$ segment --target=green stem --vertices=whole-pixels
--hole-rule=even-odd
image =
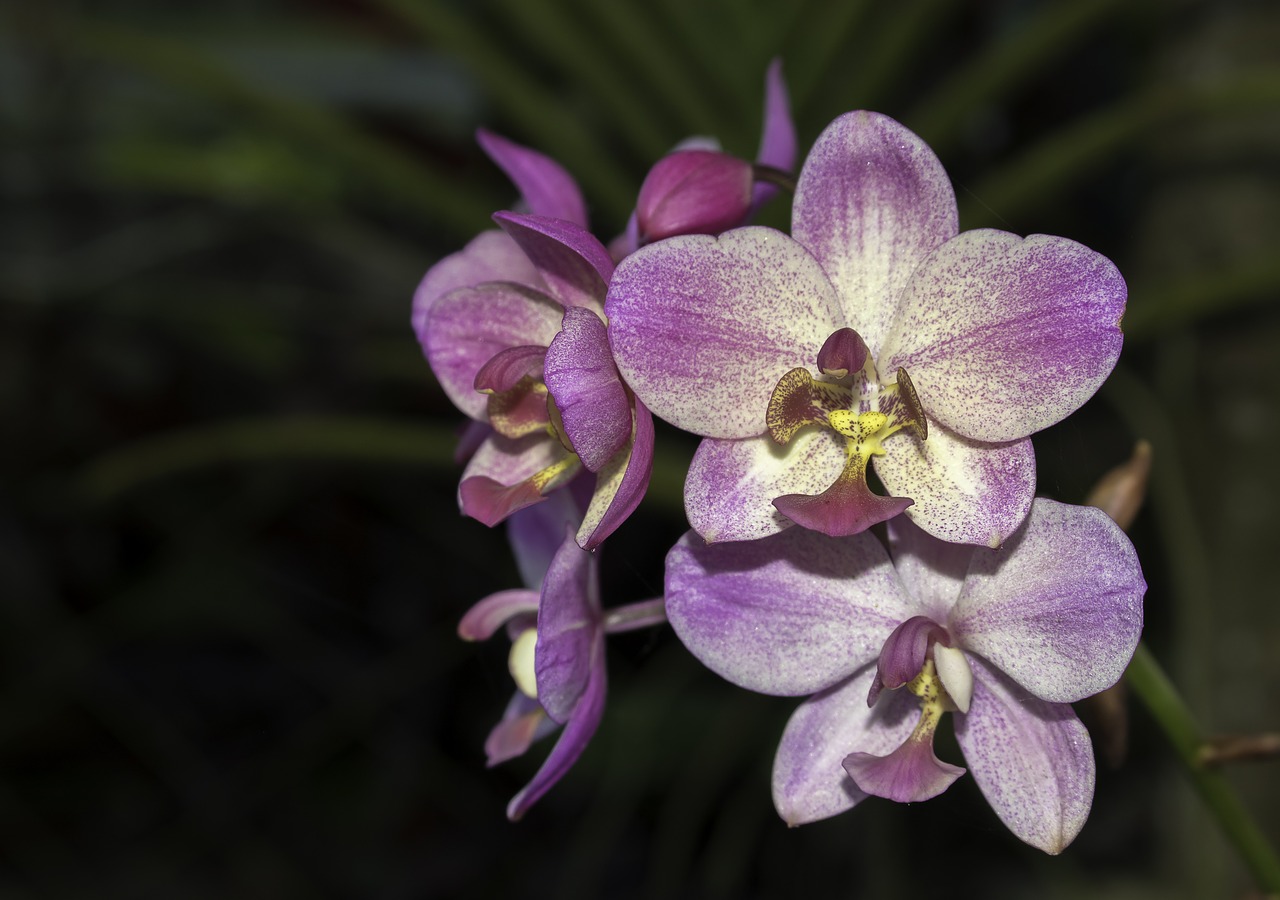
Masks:
[[[1199,795],[1254,876],[1260,889],[1280,895],[1280,859],[1221,772],[1204,764],[1199,755],[1203,742],[1196,722],[1176,689],[1145,645],[1140,643],[1126,675],[1129,685],[1146,706],[1168,738]]]

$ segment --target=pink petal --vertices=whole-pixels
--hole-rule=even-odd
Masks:
[[[877,754],[859,751],[848,755],[842,762],[843,767],[859,788],[869,794],[904,803],[928,800],[940,794],[964,773],[965,769],[939,760],[934,753],[932,737],[920,740],[910,737],[888,754]]]
[[[443,258],[428,270],[415,292],[412,310],[412,326],[420,341],[425,341],[423,330],[429,308],[441,297],[457,288],[474,286],[487,281],[510,281],[538,288],[543,288],[541,280],[527,256],[511,238],[501,231],[492,230],[481,233],[462,250]]]
[[[600,314],[607,286],[615,265],[606,248],[590,233],[572,223],[560,219],[500,212],[492,217],[523,249],[547,286],[548,294],[567,307],[580,305]]]
[[[570,306],[565,312],[562,328],[547,350],[544,377],[560,415],[565,434],[585,467],[597,473],[630,440],[632,429],[632,405],[626,388],[622,383],[612,357],[604,324],[593,311]]]
[[[562,166],[542,154],[482,129],[477,131],[477,140],[488,155],[508,176],[516,186],[529,210],[534,214],[564,219],[584,228],[589,226],[585,203],[576,182]]]
[[[472,606],[464,615],[458,626],[458,633],[465,641],[486,640],[508,621],[519,615],[536,614],[538,606],[538,595],[535,591],[522,589],[511,589],[490,594]]]
[[[604,651],[596,556],[578,547],[571,528],[565,528],[561,545],[554,557],[544,579],[538,610],[535,662],[538,701],[552,718],[561,723],[568,721],[587,686],[591,671],[602,657]]]

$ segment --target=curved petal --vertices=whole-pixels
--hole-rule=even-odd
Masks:
[[[946,623],[951,610],[960,594],[975,548],[971,545],[948,542],[935,538],[910,521],[909,516],[901,516],[888,522],[889,551],[900,579],[925,615],[939,623]]]
[[[686,478],[684,493],[686,515],[692,528],[708,542],[747,541],[782,532],[793,524],[772,504],[775,498],[789,494],[819,494],[841,474],[845,463],[844,439],[829,430],[808,429],[782,447],[768,436],[734,440],[703,439],[696,451]]]
[[[749,690],[778,695],[801,695],[828,687],[875,659],[889,633],[913,611],[882,546],[869,533],[836,539],[798,528],[758,541],[707,545],[690,531],[668,553],[666,565],[666,601],[668,620],[691,653],[720,676]]]
[[[603,715],[606,696],[606,675],[602,658],[592,670],[586,687],[574,712],[545,762],[528,785],[511,800],[507,808],[507,816],[512,821],[517,821],[549,790],[565,775],[581,755],[597,729]]]
[[[538,610],[535,662],[538,701],[553,719],[562,723],[568,721],[587,686],[591,672],[604,652],[596,556],[578,547],[571,528],[565,528],[560,548],[555,555],[544,579]]]
[[[515,185],[529,210],[534,214],[564,219],[584,228],[588,226],[585,202],[575,181],[564,168],[549,157],[480,128],[476,135],[478,142],[486,153],[507,175]]]
[[[549,294],[567,307],[584,306],[601,315],[607,285],[614,270],[614,264],[606,248],[590,233],[570,222],[560,219],[500,212],[492,217],[523,249],[546,285]]]
[[[793,827],[844,813],[869,795],[855,785],[841,764],[851,750],[887,755],[910,736],[919,715],[914,696],[902,691],[885,695],[873,709],[866,705],[866,694],[875,671],[873,666],[865,668],[851,678],[805,701],[789,719],[775,757],[772,778],[773,801],[781,818]]]
[[[893,320],[900,297],[914,271],[928,254],[958,233],[955,195],[940,161],[922,140],[896,121],[877,113],[858,111],[839,116],[817,139],[802,169],[794,200],[792,236],[816,256],[838,292],[847,324],[862,336],[876,355]]]
[[[428,313],[423,332],[423,346],[429,363],[447,396],[464,413],[474,419],[484,420],[488,397],[475,389],[477,373],[498,353],[512,347],[548,345],[559,330],[564,310],[550,298],[533,288],[512,282],[490,282],[455,290],[436,301]]]
[[[631,443],[618,452],[598,474],[596,485],[589,507],[577,534],[578,544],[587,550],[594,550],[635,510],[648,488],[653,464],[654,430],[652,417],[643,404],[635,400],[634,438]]]
[[[441,297],[457,288],[471,286],[490,281],[510,281],[542,289],[542,280],[523,251],[506,233],[496,230],[481,232],[462,250],[443,258],[428,270],[414,293],[411,322],[414,330],[420,341],[425,341],[423,330],[429,308]]]
[[[496,525],[514,512],[541,501],[545,493],[567,482],[579,469],[576,458],[557,441],[544,433],[513,439],[494,434],[482,444],[465,469],[459,487],[459,505],[464,514],[491,526]]]
[[[1038,234],[1025,238],[994,230],[967,231],[938,249],[919,269],[907,287],[895,321],[876,358],[884,371],[907,368],[927,414],[956,432],[978,441],[998,442],[1024,438],[1066,417],[1093,395],[1116,365],[1123,338],[1120,327],[1128,289],[1111,261],[1075,241]]]
[[[756,163],[788,172],[794,171],[798,154],[798,142],[791,114],[788,92],[783,76],[781,59],[774,58],[766,71],[764,110],[761,138],[756,158]],[[767,183],[757,183],[753,190],[753,205],[757,209],[774,196],[779,188]]]
[[[843,767],[860,789],[870,794],[903,803],[919,802],[930,799],[942,793],[964,773],[966,769],[941,761],[934,752],[932,734],[922,739],[911,737],[887,754],[870,753],[861,751],[849,754],[843,761]]]
[[[969,441],[930,421],[928,440],[922,443],[906,433],[893,436],[885,443],[886,455],[873,459],[873,465],[886,490],[896,496],[910,497],[916,502],[905,513],[913,522],[937,538],[951,542],[999,546],[1023,521],[1035,495],[1035,451],[1029,439],[1000,445]]]
[[[1063,504],[1041,498],[1036,500],[1023,528],[998,551],[977,550],[948,626],[955,641],[966,650],[981,655],[1034,695],[1052,703],[1073,702],[1112,686],[1122,675],[1136,648],[1143,622],[1142,598],[1146,587],[1136,554],[1126,535],[1100,510]]]
[[[955,714],[955,733],[972,775],[997,816],[1019,839],[1050,854],[1060,853],[1077,836],[1089,813],[1095,784],[1095,763],[1089,735],[1068,704],[1048,703],[1029,695],[978,659],[970,658],[975,677],[972,703],[968,714]]]
[[[532,743],[554,730],[556,725],[536,702],[517,690],[508,705],[501,720],[491,731],[485,742],[486,766],[491,767],[523,754]]]
[[[608,291],[606,313],[615,360],[626,382],[654,414],[683,429],[708,437],[739,438],[763,434],[769,399],[780,378],[793,367],[811,367],[830,333],[842,326],[834,292],[818,264],[799,244],[774,229],[750,227],[726,232],[718,238],[700,235],[679,236],[643,248],[621,261]]]
[[[537,613],[539,596],[534,590],[520,589],[511,589],[490,594],[473,605],[464,615],[458,626],[458,633],[461,638],[468,641],[485,640],[511,619],[522,614]]]
[[[547,350],[543,377],[559,412],[564,432],[588,471],[597,472],[629,441],[632,430],[632,413],[631,402],[613,360],[604,323],[589,309],[571,307],[565,310],[562,328]]]

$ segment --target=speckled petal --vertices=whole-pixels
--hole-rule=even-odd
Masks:
[[[909,516],[900,516],[887,524],[890,554],[900,578],[925,615],[939,623],[945,623],[961,591],[975,547],[971,545],[947,542],[934,537],[910,521]]]
[[[734,441],[704,439],[696,451],[684,484],[685,509],[691,527],[709,542],[752,540],[778,533],[793,524],[772,505],[774,498],[788,494],[819,494],[839,476],[845,464],[844,438],[828,430],[808,429],[782,447],[768,436]]]
[[[580,227],[561,219],[499,212],[492,217],[522,248],[537,270],[552,297],[567,307],[582,306],[602,315],[605,291],[615,266],[606,248],[592,235]]]
[[[666,609],[673,628],[689,650],[709,668],[741,687],[768,694],[801,695],[828,687],[875,658],[892,629],[912,612],[882,545],[868,533],[837,539],[800,529],[792,529],[759,541],[707,545],[691,531],[667,554]]]
[[[506,233],[496,230],[481,232],[462,250],[443,258],[428,270],[415,292],[412,307],[412,326],[420,341],[425,341],[423,329],[429,308],[441,297],[457,288],[474,286],[488,281],[510,281],[541,289],[545,287],[527,256]]]
[[[436,301],[425,320],[423,345],[430,365],[447,396],[462,412],[474,419],[484,420],[488,397],[475,389],[475,376],[498,353],[511,347],[548,345],[559,330],[564,309],[549,297],[532,288],[510,282],[491,282],[455,290]]]
[[[1072,842],[1086,821],[1091,805],[1095,782],[1095,762],[1089,735],[1068,704],[1048,703],[1033,697],[978,659],[969,658],[974,671],[974,692],[969,713],[955,715],[955,734],[971,773],[996,815],[1019,839],[1050,854],[1058,854]]]
[[[602,657],[593,668],[586,687],[572,715],[547,759],[531,781],[508,805],[507,816],[512,821],[517,821],[549,790],[565,775],[581,755],[597,729],[603,715],[607,691],[605,668]]]
[[[976,550],[963,588],[947,626],[956,642],[968,652],[980,654],[1037,697],[1050,702],[1073,702],[1112,686],[1124,672],[1139,639],[1143,620],[1142,599],[1146,587],[1136,553],[1125,534],[1100,510],[1063,504],[1041,498],[1036,500],[1024,526],[999,551]]]
[[[598,473],[595,488],[590,504],[577,535],[578,544],[586,550],[594,550],[626,520],[639,504],[648,487],[653,463],[654,430],[652,417],[642,403],[636,400],[634,412],[634,439],[614,456]]]
[[[895,321],[876,358],[883,371],[907,368],[928,416],[966,437],[990,443],[1024,438],[1066,417],[1091,397],[1114,368],[1123,342],[1119,325],[1128,291],[1116,267],[1107,258],[1069,239],[1035,234],[1025,239],[992,229],[966,232],[943,246],[922,265],[907,287]]]
[[[677,237],[642,248],[620,263],[609,288],[606,309],[610,339],[622,377],[655,415],[683,429],[709,437],[738,438],[763,434],[769,399],[780,378],[793,367],[811,367],[828,335],[840,326],[834,292],[818,264],[799,244],[774,229],[750,227],[729,231],[717,238],[695,235]]]
[[[555,401],[565,434],[588,471],[597,472],[629,441],[632,430],[632,404],[613,361],[604,324],[590,309],[573,307],[566,309],[561,330],[547,350],[544,368],[544,380]]]
[[[584,200],[575,181],[564,168],[549,157],[482,129],[477,131],[477,140],[488,156],[503,170],[516,186],[529,211],[533,214],[565,219],[585,229],[589,224]]]
[[[875,666],[868,666],[849,679],[805,701],[790,718],[779,745],[773,767],[772,790],[775,807],[786,824],[796,826],[831,817],[850,809],[868,796],[852,780],[842,766],[843,759],[853,750],[887,755],[906,740],[914,728],[919,712],[915,697],[902,691],[884,696],[874,709],[867,708],[866,697]]]
[[[858,111],[839,116],[820,134],[802,168],[794,201],[792,235],[818,258],[838,293],[847,321],[877,354],[895,314],[898,301],[916,267],[927,255],[958,233],[955,195],[940,161],[922,140],[896,121],[877,113]],[[880,372],[895,371],[881,365]]]
[[[572,528],[565,528],[560,548],[553,559],[544,579],[538,611],[535,662],[538,701],[550,716],[558,722],[567,722],[585,689],[592,669],[604,651],[596,556],[578,547]]]
[[[885,442],[886,455],[872,460],[875,471],[890,494],[912,498],[916,502],[905,513],[912,521],[937,538],[952,542],[997,546],[1020,525],[1035,495],[1035,454],[1030,440],[1001,444],[983,444],[962,438],[931,421],[928,440],[922,443],[906,432],[894,435]]]

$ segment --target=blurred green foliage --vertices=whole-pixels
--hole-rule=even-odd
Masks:
[[[782,57],[804,148],[837,113],[871,107],[901,119],[935,146],[957,187],[964,226],[1065,234],[1112,256],[1130,281],[1129,342],[1116,379],[1081,414],[1037,437],[1041,492],[1074,502],[1142,436],[1156,445],[1150,505],[1133,532],[1149,576],[1148,638],[1205,724],[1219,731],[1273,730],[1280,713],[1280,617],[1272,571],[1280,360],[1280,11],[1270,2],[1003,0],[997,2],[685,0],[268,0],[192,8],[141,0],[60,1],[6,10],[1,40],[0,394],[6,426],[0,506],[0,895],[7,897],[251,897],[596,896],[627,897],[910,896],[944,887],[981,897],[1242,896],[1248,880],[1188,798],[1159,736],[1136,710],[1129,762],[1101,777],[1092,821],[1064,858],[1046,860],[1006,835],[968,781],[923,806],[869,803],[843,818],[787,832],[767,796],[772,747],[794,702],[742,694],[699,669],[668,631],[623,637],[611,649],[611,702],[603,728],[577,769],[518,827],[501,814],[543,753],[485,772],[479,745],[509,695],[503,648],[462,645],[453,627],[474,599],[518,582],[501,534],[456,516],[455,412],[432,381],[408,325],[410,295],[424,270],[479,231],[514,192],[472,141],[480,125],[553,155],[581,181],[600,237],[621,230],[647,166],[684,136],[708,133],[747,157],[758,139],[763,69]],[[660,593],[662,555],[683,529],[678,478],[692,444],[663,429],[655,493],[604,551],[606,603]],[[1274,765],[1233,774],[1272,837],[1280,837],[1280,783]],[[785,203],[766,219],[785,226]]]

